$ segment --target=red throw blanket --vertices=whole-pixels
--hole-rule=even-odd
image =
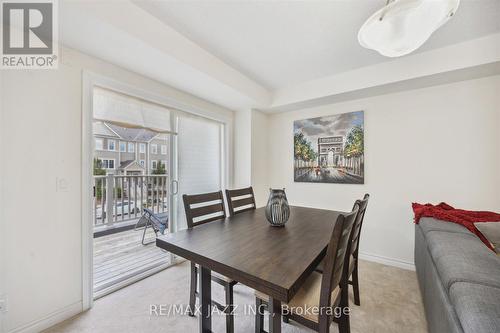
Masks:
[[[492,245],[489,242],[474,225],[475,222],[500,222],[500,214],[486,211],[470,211],[457,209],[443,202],[437,205],[427,204],[424,205],[416,203],[412,203],[412,207],[415,215],[414,221],[417,225],[421,217],[432,217],[437,219],[456,223],[463,226],[476,235],[493,251]]]

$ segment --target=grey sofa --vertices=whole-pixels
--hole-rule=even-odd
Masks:
[[[450,222],[436,220],[432,218],[422,218],[415,228],[415,262],[418,279],[425,309],[429,332],[434,333],[459,332],[472,333],[500,333],[500,257],[487,248],[479,238],[460,225]]]

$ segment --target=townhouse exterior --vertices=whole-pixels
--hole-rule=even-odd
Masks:
[[[94,157],[100,161],[101,167],[108,172],[118,175],[150,175],[161,166],[166,169],[168,154],[168,136],[144,129],[126,128],[107,122],[97,121],[93,123],[94,143],[95,148]]]

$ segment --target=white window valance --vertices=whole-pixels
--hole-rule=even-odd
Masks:
[[[119,126],[131,128],[141,128],[160,133],[173,133],[171,126],[171,113],[169,109],[163,106],[137,98],[100,87],[94,87],[93,94],[93,108],[94,120],[112,122]]]

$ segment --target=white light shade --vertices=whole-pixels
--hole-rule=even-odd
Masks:
[[[399,57],[410,53],[422,46],[427,39],[440,27],[452,17],[458,8],[460,0],[395,0],[371,16],[364,24],[361,28],[358,34],[359,43],[365,48],[372,49],[387,57]]]

